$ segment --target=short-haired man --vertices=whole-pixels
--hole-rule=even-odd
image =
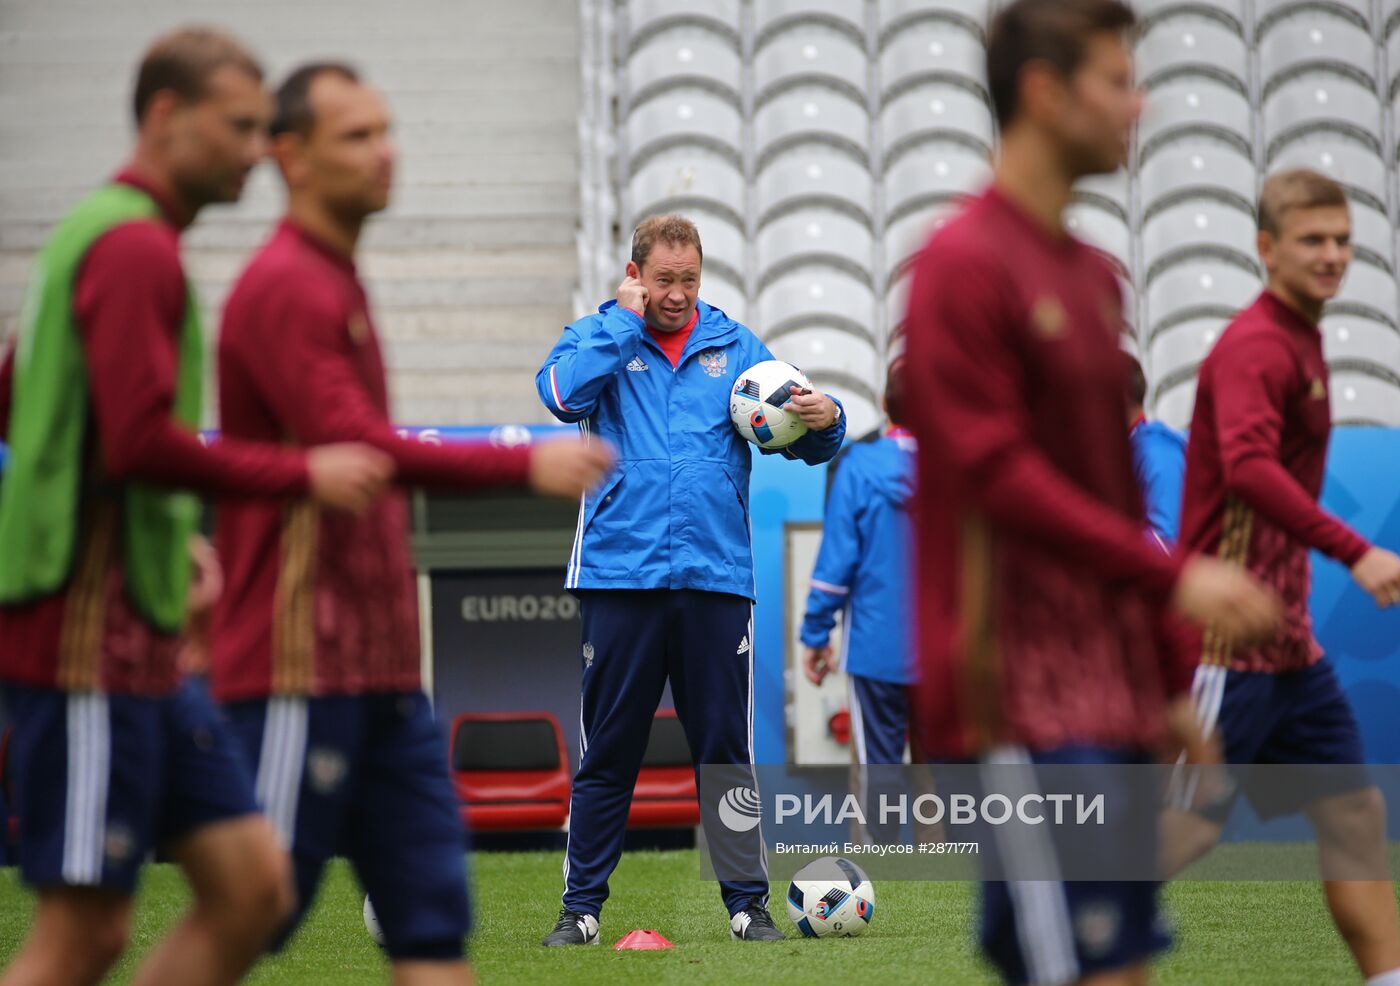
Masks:
[[[1218,630],[1204,635],[1195,686],[1202,723],[1220,733],[1226,763],[1315,765],[1280,789],[1245,790],[1265,818],[1304,810],[1316,830],[1326,899],[1335,922],[1369,986],[1400,986],[1400,922],[1386,860],[1384,801],[1364,768],[1359,729],[1334,671],[1314,637],[1309,610],[1311,549],[1348,566],[1355,580],[1382,608],[1400,603],[1400,556],[1370,543],[1318,506],[1330,433],[1328,372],[1318,323],[1326,302],[1337,294],[1351,257],[1349,208],[1341,185],[1311,170],[1293,170],[1271,175],[1263,186],[1258,211],[1258,249],[1268,275],[1266,289],[1227,328],[1201,367],[1188,445],[1181,546],[1241,567],[1278,591],[1284,604],[1284,621],[1275,633],[1249,647]],[[1171,873],[1212,847],[1231,806],[1225,801],[1198,815],[1172,811],[1167,818],[1167,873]]]
[[[1163,421],[1147,419],[1145,408],[1147,386],[1144,371],[1136,357],[1124,351],[1122,358],[1125,367],[1130,436],[1134,466],[1143,497],[1149,531],[1155,542],[1165,551],[1170,551],[1178,536],[1182,492],[1185,467],[1186,437]]]
[[[469,924],[460,816],[444,753],[445,743],[421,684],[417,592],[409,548],[407,496],[398,490],[379,498],[361,518],[325,514],[311,501],[222,503],[215,535],[225,570],[225,591],[216,611],[211,683],[256,767],[258,798],[293,856],[299,900],[293,927],[310,906],[325,862],[338,853],[349,858],[374,904],[396,983],[426,985],[468,982],[462,946]],[[401,481],[440,488],[513,487],[566,497],[578,497],[612,465],[606,446],[567,439],[509,451],[484,444],[431,446],[397,436],[390,421],[385,372],[364,289],[353,260],[365,221],[388,204],[395,159],[388,110],[381,95],[342,63],[315,63],[293,71],[277,91],[272,151],[288,190],[287,216],[250,262],[229,297],[220,336],[220,405],[224,434],[254,441],[280,438],[294,447],[346,440],[363,441],[391,457]]]
[[[860,767],[903,764],[909,729],[907,690],[914,672],[909,621],[912,525],[910,514],[914,483],[915,441],[905,426],[907,412],[901,360],[889,367],[882,399],[889,426],[877,440],[849,445],[833,468],[837,473],[827,493],[820,545],[812,575],[800,637],[803,647],[803,672],[814,685],[820,685],[829,671],[836,669],[829,638],[839,611],[842,615],[842,654],[838,666],[847,676],[855,760]],[[860,771],[864,804],[874,804],[894,779],[886,773]],[[871,824],[866,829],[876,841],[888,841],[895,833],[891,826]]]
[[[654,715],[668,680],[699,776],[701,764],[752,765],[754,572],[749,527],[750,449],[731,425],[727,406],[737,373],[773,356],[750,330],[699,299],[702,253],[698,230],[682,216],[658,216],[642,222],[633,235],[631,257],[615,300],[568,326],[537,375],[537,392],[552,414],[618,446],[619,465],[600,490],[584,498],[565,585],[581,598],[582,634],[581,761],[573,783],[562,913],[544,945],[595,943],[609,877],[620,858],[631,799]],[[782,453],[813,464],[830,460],[841,444],[846,428],[839,404],[821,393],[801,394],[794,386],[790,405],[811,429]],[[767,872],[754,872],[751,880],[720,882],[733,937],[749,940],[782,939],[767,910]],[[743,837],[763,870],[760,830]]]
[[[184,870],[195,896],[192,910],[146,959],[138,983],[231,984],[250,966],[292,903],[285,857],[256,805],[245,761],[212,705],[197,689],[181,687],[177,657],[190,577],[189,545],[199,504],[180,488],[233,497],[297,498],[309,494],[327,505],[363,510],[391,473],[391,462],[367,446],[301,449],[226,439],[206,448],[199,439],[203,343],[198,308],[181,267],[178,236],[205,204],[237,200],[246,176],[264,152],[268,101],[257,63],[241,44],[218,31],[178,30],[156,40],[141,62],[135,90],[136,146],[128,167],[68,213],[40,252],[27,296],[19,346],[0,375],[14,377],[5,435],[12,448],[0,492],[0,677],[14,730],[9,755],[20,822],[20,864],[24,880],[39,891],[34,922],[3,983],[96,983],[125,948],[138,870],[151,850],[161,845]]]
[[[1187,616],[1243,638],[1264,632],[1275,622],[1273,600],[1247,577],[1212,559],[1173,559],[1142,536],[1145,519],[1131,461],[1119,344],[1122,306],[1114,273],[1098,252],[1067,234],[1063,216],[1078,178],[1123,167],[1140,104],[1126,34],[1135,21],[1131,9],[1116,0],[1018,0],[1000,11],[988,34],[987,68],[1001,139],[992,186],[937,232],[916,263],[907,322],[911,422],[919,444],[917,601],[921,648],[913,712],[922,750],[932,757],[978,760],[1024,774],[1045,765],[1067,764],[1111,782],[1115,772],[1145,761],[1168,734],[1198,759],[1211,758],[1186,695],[1191,670],[1165,642],[1161,628],[1170,601]],[[1006,880],[983,885],[982,946],[1010,983],[1141,983],[1149,956],[1166,943],[1157,924],[1155,882],[1027,880],[1013,870]],[[1102,858],[1151,867],[1154,836],[1112,817],[1097,835]],[[997,829],[997,856],[1012,864],[1031,856],[1042,867],[1057,858],[1055,845],[1011,847],[1011,830]],[[1051,839],[1042,827],[1024,837]]]

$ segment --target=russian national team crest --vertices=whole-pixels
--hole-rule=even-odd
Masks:
[[[718,378],[726,373],[727,363],[727,355],[722,348],[710,348],[698,354],[700,364],[706,373],[713,378]]]

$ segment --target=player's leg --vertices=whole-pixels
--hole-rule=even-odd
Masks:
[[[758,788],[753,766],[754,641],[751,602],[743,597],[720,593],[686,590],[673,593],[674,615],[668,632],[668,661],[673,699],[695,762],[702,821],[715,870],[721,876],[720,887],[734,936],[748,940],[782,940],[767,911],[768,890],[766,850],[760,825],[740,834],[721,824],[716,813],[719,803],[733,787]],[[706,765],[734,765],[732,773],[701,770]]]
[[[280,845],[290,850],[295,905],[268,946],[277,951],[286,944],[314,902],[325,864],[339,852],[352,789],[350,780],[363,740],[364,724],[358,699],[351,697],[308,698],[300,696],[278,696],[270,699],[235,702],[224,707],[224,714],[254,777],[254,798],[271,825]]]
[[[656,710],[666,683],[665,634],[669,591],[598,590],[581,594],[582,656],[580,764],[573,781],[564,873],[563,909],[567,913],[597,917],[609,893],[608,880],[621,856],[631,799]]]
[[[898,841],[900,825],[882,823],[880,809],[882,796],[891,804],[908,793],[905,774],[902,767],[908,733],[908,712],[907,691],[904,685],[851,674],[849,699],[852,721],[852,736],[859,765],[857,771],[861,801],[866,807],[868,837],[879,844]]]
[[[189,912],[144,960],[133,981],[140,986],[177,982],[194,986],[214,986],[235,983],[251,966],[292,911],[294,901],[288,858],[271,825],[256,807],[250,770],[236,739],[205,693],[187,684],[162,704],[168,781],[161,809],[158,838],[184,873],[195,898]]]
[[[400,986],[467,986],[473,979],[464,958],[464,941],[471,928],[465,868],[466,839],[444,754],[446,744],[424,693],[361,695],[366,724],[365,743],[356,770],[347,821],[345,849],[374,905],[392,968],[392,981]]]
[[[39,892],[34,917],[25,941],[0,980],[6,986],[25,984],[82,984],[100,981],[126,947],[130,918],[130,900],[145,852],[151,845],[156,796],[162,773],[152,700],[111,697],[98,692],[68,693],[54,689],[6,687],[5,703],[13,728],[8,755],[20,832],[18,859],[23,881]]]

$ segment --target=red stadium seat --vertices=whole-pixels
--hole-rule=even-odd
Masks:
[[[450,752],[452,776],[464,820],[474,831],[550,830],[563,828],[569,811],[570,776],[562,729],[556,717],[548,712],[513,712],[505,713],[463,713],[452,721]]]
[[[684,828],[698,825],[700,819],[695,776],[690,750],[682,727],[673,709],[659,709],[653,721],[647,748],[635,788],[628,819],[630,828]]]

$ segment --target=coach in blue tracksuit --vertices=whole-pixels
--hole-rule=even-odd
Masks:
[[[890,426],[880,439],[849,447],[840,458],[825,506],[822,541],[813,571],[800,638],[805,648],[803,666],[807,678],[818,686],[834,666],[829,639],[838,612],[842,612],[843,644],[839,667],[847,674],[850,691],[849,704],[857,762],[863,766],[903,764],[909,724],[907,690],[913,675],[910,618],[912,530],[909,509],[914,483],[915,442],[902,425],[902,399],[897,365],[890,368],[883,398]],[[870,795],[898,781],[895,775],[877,772],[873,779],[863,770],[866,804],[878,803]],[[888,841],[895,833],[875,827],[870,832],[879,841]]]
[[[616,472],[583,500],[565,583],[581,600],[582,636],[581,762],[573,783],[562,912],[545,945],[583,944],[598,941],[598,916],[608,895],[608,879],[621,856],[630,803],[654,714],[668,680],[696,764],[752,764],[754,575],[749,518],[750,448],[729,422],[728,401],[738,373],[773,356],[749,329],[698,299],[702,253],[695,225],[677,215],[649,218],[634,232],[631,261],[616,300],[567,327],[535,379],[539,395],[552,414],[610,442],[619,451]],[[846,432],[840,405],[823,394],[795,394],[790,404],[811,430],[781,454],[813,464],[832,459]],[[768,914],[766,879],[720,883],[734,937],[749,940],[782,939]],[[759,829],[751,833],[753,858],[762,860]]]

